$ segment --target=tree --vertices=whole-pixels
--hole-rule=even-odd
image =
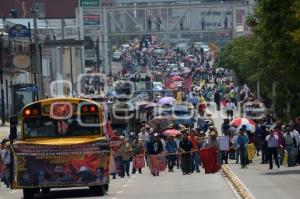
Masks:
[[[300,61],[299,57],[300,53],[300,16],[299,12],[300,0],[287,0],[283,1],[269,0],[261,0],[257,5],[254,15],[246,21],[253,27],[254,35],[249,38],[236,38],[226,46],[219,56],[219,65],[234,69],[241,80],[246,82],[254,87],[256,81],[260,79],[263,96],[267,99],[271,99],[276,103],[276,112],[279,117],[287,119],[286,111],[287,103],[291,106],[290,116],[294,117],[300,114],[300,108],[298,100],[300,96]],[[272,98],[272,83],[276,83],[276,99]]]

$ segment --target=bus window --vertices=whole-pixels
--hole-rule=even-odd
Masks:
[[[100,121],[98,114],[83,114],[79,117],[76,115],[74,115],[70,118],[65,120],[58,120],[48,117],[50,116],[34,117],[26,117],[23,119],[24,131],[24,138],[35,138],[58,137],[66,137],[79,136],[96,135],[100,134]],[[87,125],[92,123],[93,125]],[[99,125],[95,125],[95,124],[99,124]]]

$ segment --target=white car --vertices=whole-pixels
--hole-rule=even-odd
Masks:
[[[118,51],[115,51],[113,54],[113,61],[120,61],[121,59],[122,52]]]
[[[162,82],[153,82],[153,90],[160,91],[158,90],[163,90],[163,86]]]
[[[209,51],[209,46],[205,44],[201,45],[200,48],[202,48],[204,51],[204,53],[208,53]]]

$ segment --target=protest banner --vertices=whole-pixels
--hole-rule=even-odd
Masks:
[[[164,171],[166,168],[166,156],[164,155],[152,155],[148,156],[148,165],[151,171],[151,172],[155,172]]]
[[[206,174],[210,173],[214,173],[218,171],[217,154],[217,148],[203,148],[201,149],[200,150],[200,157],[203,164],[204,169]]]
[[[15,169],[14,176],[15,181],[13,184],[15,189],[16,188],[53,187],[85,186],[108,184],[109,180],[109,171],[110,151],[107,140],[99,140],[80,144],[62,145],[47,145],[23,143],[17,143],[12,146],[14,159],[14,165]]]
[[[145,166],[145,160],[144,155],[136,155],[138,156],[134,156],[133,159],[133,168],[137,169],[142,168],[146,167]]]
[[[218,136],[219,146],[219,150],[222,151],[229,151],[229,137],[227,136]]]

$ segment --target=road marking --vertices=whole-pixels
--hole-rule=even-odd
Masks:
[[[122,194],[124,192],[120,190],[115,193],[119,194]]]
[[[17,190],[13,190],[15,191],[10,191],[10,194],[14,194],[18,192]]]

